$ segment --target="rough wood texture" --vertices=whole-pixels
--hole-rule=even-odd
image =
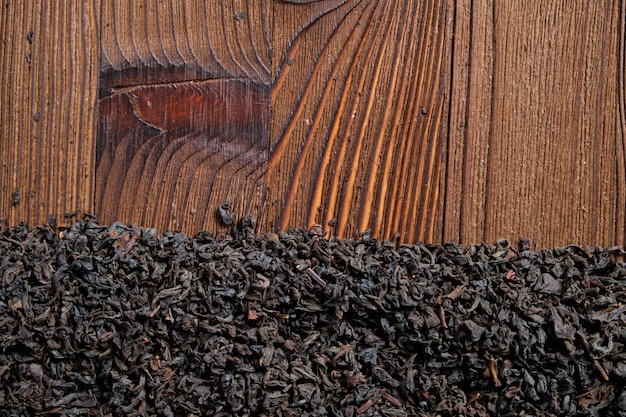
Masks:
[[[94,149],[95,111],[98,77],[98,46],[96,15],[93,2],[60,1],[2,1],[0,15],[0,143],[0,217],[12,225],[23,220],[32,225],[44,223],[51,214],[59,217],[65,213],[78,210],[93,212],[95,154]]]
[[[576,4],[562,1],[528,1],[456,2],[453,36],[450,117],[443,240],[458,240],[465,243],[507,237],[514,240],[520,236],[532,237],[539,246],[544,247],[574,242],[584,244],[624,245],[625,182],[624,155],[624,5],[617,1],[595,1]]]
[[[255,215],[260,232],[321,223],[331,232],[345,237],[369,229],[380,239],[398,235],[401,241],[469,242],[529,236],[538,248],[573,243],[607,246],[626,243],[626,147],[625,48],[626,2],[620,0],[573,3],[562,0],[485,1],[333,0],[188,0],[143,1],[117,0],[87,2],[3,2],[1,21],[0,154],[1,164],[0,218],[41,224],[50,215],[74,210],[95,211],[107,222],[119,220],[165,229],[223,231],[215,214],[221,201],[231,201],[234,213]],[[98,136],[93,135],[94,97],[97,92],[99,107]]]
[[[252,82],[229,79],[218,79],[132,87],[118,91],[100,101],[101,118],[98,146],[98,208],[106,223],[121,219],[165,230],[185,230],[190,232],[215,229],[217,221],[215,213],[221,203],[231,200],[233,210],[246,213],[258,212],[260,188],[257,183],[262,180],[265,171],[264,164],[267,159],[269,116],[269,88]]]
[[[273,205],[267,213],[270,225],[276,212],[277,227],[335,224],[332,232],[343,236],[370,229],[376,236],[389,237],[400,231],[402,240],[435,239],[441,235],[439,216],[439,184],[443,161],[444,137],[440,131],[443,112],[443,92],[445,70],[442,66],[447,8],[440,2],[388,1],[382,2],[330,1],[297,6],[279,2],[275,4],[275,50],[281,60],[275,62],[277,77],[272,92],[272,148],[268,166],[269,197]]]
[[[269,230],[331,222],[334,234],[345,235],[371,228],[378,237],[402,231],[402,240],[433,239],[441,235],[441,222],[437,220],[439,183],[442,170],[443,137],[439,131],[444,110],[442,66],[447,8],[438,2],[418,4],[411,1],[370,2],[344,1],[266,3],[254,9],[251,2],[207,2],[206,7],[178,6],[176,2],[159,6],[118,1],[102,9],[102,75],[106,89],[102,89],[98,176],[98,207],[106,222],[120,219],[163,228],[181,228],[189,232],[205,229],[216,231],[215,211],[221,201],[231,200],[236,214],[251,213],[260,220],[259,229]],[[148,100],[146,94],[154,107],[169,107],[162,81],[177,82],[208,78],[253,80],[260,94],[271,89],[271,128],[266,132],[264,124],[255,125],[256,144],[245,142],[242,149],[253,146],[255,156],[230,165],[209,153],[201,158],[203,140],[172,157],[168,149],[191,140],[182,137],[205,127],[190,125],[173,133],[160,127],[149,130],[138,100]],[[176,106],[195,115],[189,119],[210,119],[214,100],[223,100],[227,108],[239,108],[250,97],[242,93],[212,96],[193,90],[204,106],[187,105],[182,96]],[[202,158],[207,170],[181,169],[183,163]],[[221,172],[232,182],[215,186],[210,172]],[[209,190],[191,205],[190,190]],[[120,124],[130,126],[125,114],[136,120],[135,130],[119,130]],[[173,49],[159,58],[155,52],[164,50]],[[227,140],[217,133],[216,144]]]
[[[215,214],[220,203],[230,201],[233,212],[259,215],[264,200],[266,168],[269,144],[270,88],[270,40],[271,10],[269,1],[215,1],[163,2],[122,0],[102,3],[102,47],[96,207],[105,222],[121,220],[164,230],[182,230],[192,233],[201,230],[219,231],[219,222]]]

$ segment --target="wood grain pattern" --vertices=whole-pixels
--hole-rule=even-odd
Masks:
[[[269,198],[273,204],[267,212],[266,224],[283,229],[289,226],[309,226],[316,223],[333,224],[332,233],[343,236],[370,229],[377,236],[389,237],[399,231],[401,240],[433,239],[440,234],[437,218],[439,184],[442,164],[443,137],[439,131],[443,110],[443,45],[447,8],[440,2],[385,1],[345,1],[294,5],[278,2],[275,6],[275,41],[279,51],[284,51],[272,93],[272,147],[268,167]],[[297,25],[303,16],[316,18]]]
[[[226,79],[212,80],[129,87],[100,100],[101,123],[99,128],[97,197],[99,214],[108,222],[123,219],[145,225],[153,225],[163,230],[215,230],[217,219],[207,207],[217,207],[225,201],[231,201],[236,209],[245,212],[258,211],[256,196],[261,190],[254,178],[263,178],[264,164],[267,159],[269,122],[269,87],[249,81]]]
[[[62,219],[63,213],[79,210],[94,212],[93,201],[95,156],[94,152],[95,108],[98,77],[98,31],[95,5],[91,2],[73,2],[23,1],[2,1],[0,20],[0,60],[2,67],[0,74],[0,208],[0,216],[11,225],[23,220],[31,225],[44,223],[51,214]]]
[[[557,1],[543,2],[527,1],[515,2],[493,1],[480,3],[458,2],[456,10],[451,88],[449,150],[443,240],[457,240],[465,243],[507,237],[514,240],[521,236],[532,237],[540,247],[569,243],[624,244],[624,126],[619,109],[620,98],[624,95],[623,73],[619,73],[619,34],[623,32],[624,19],[623,8],[618,1],[608,2],[598,1],[576,4]]]
[[[214,78],[244,78],[266,83],[270,81],[270,39],[271,11],[270,0],[248,1],[235,0],[185,1],[168,0],[156,2],[148,1],[117,0],[101,2],[101,70],[108,85],[115,85],[115,79],[129,85],[126,70],[138,77],[132,84]],[[175,69],[171,74],[174,78],[168,78],[168,71],[159,71],[160,68]],[[154,68],[155,72],[140,70]]]
[[[149,159],[168,160],[170,176],[183,171],[172,168],[202,151],[202,145],[187,146],[188,156],[176,158],[151,156],[122,146],[117,157],[130,163],[99,164],[98,184],[108,183],[100,207],[108,220],[122,218],[192,231],[206,228],[216,231],[216,219],[207,214],[194,219],[186,211],[214,212],[221,199],[237,198],[236,214],[250,213],[259,219],[259,230],[274,230],[323,224],[329,232],[344,237],[370,229],[374,236],[409,242],[418,240],[470,242],[531,236],[539,248],[576,241],[608,245],[624,243],[624,120],[618,104],[623,101],[623,4],[597,1],[569,8],[563,0],[510,2],[498,0],[477,3],[463,0],[456,2],[367,1],[357,0],[240,2],[134,3],[124,0],[103,7],[102,104],[126,88],[156,88],[150,93],[153,104],[169,83],[216,79],[248,80],[265,88],[269,127],[244,120],[234,122],[257,126],[258,145],[243,141],[242,149],[253,149],[250,164],[211,169],[247,173],[233,187],[247,190],[236,195],[211,183],[213,175],[206,172],[158,179]],[[204,128],[187,120],[188,127],[162,137],[160,128],[151,133],[161,145],[150,148],[157,153]],[[138,186],[142,196],[134,209],[119,209],[113,190],[124,189],[127,199]],[[191,181],[211,189],[216,198],[205,195],[191,206],[185,195]],[[102,126],[110,130],[125,118],[117,114]],[[180,108],[203,119],[212,117],[183,104]],[[127,101],[128,114],[136,115],[139,103]],[[119,137],[112,142],[131,144],[138,140]],[[156,201],[142,197],[149,188]]]
[[[230,201],[232,209],[239,213],[259,213],[263,205],[265,172],[269,146],[270,78],[270,33],[271,17],[269,1],[222,1],[162,2],[122,0],[102,3],[102,46],[99,131],[96,206],[104,222],[121,220],[164,230],[183,230],[191,234],[201,230],[220,231],[220,223],[215,213],[221,202]]]
[[[614,229],[615,233],[613,240],[607,239],[607,242],[614,243],[626,247],[626,140],[626,2],[622,1],[617,19],[618,23],[617,56],[618,78],[617,83],[617,89],[619,114],[619,118],[616,124],[616,133],[617,137],[615,149],[615,157],[617,168],[616,176],[617,180],[615,203],[617,215]],[[586,235],[582,239],[587,240]]]
[[[35,224],[68,211],[96,211],[105,223],[120,220],[165,230],[225,232],[215,214],[220,203],[231,200],[235,215],[253,214],[260,232],[321,223],[329,233],[347,237],[369,229],[374,236],[385,239],[471,242],[528,236],[538,249],[570,243],[611,246],[626,244],[626,2],[618,0],[571,3],[564,0],[485,1],[335,0],[142,0],[30,2],[17,0],[3,3],[0,19],[0,217],[12,225],[22,220]]]

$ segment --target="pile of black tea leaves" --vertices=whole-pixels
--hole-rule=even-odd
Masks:
[[[626,266],[621,248],[583,248],[573,245],[535,252],[525,238],[513,245],[505,240],[462,247],[454,244],[403,244],[376,240],[366,233],[354,238],[326,237],[321,227],[277,233],[256,234],[254,220],[244,216],[222,237],[203,232],[194,237],[121,224],[101,225],[95,217],[88,216],[62,228],[17,226],[0,228],[0,414],[20,416],[338,416],[626,416]]]

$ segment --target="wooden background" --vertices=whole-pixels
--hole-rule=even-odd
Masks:
[[[71,1],[13,0],[3,2],[0,20],[0,217],[12,225],[22,220],[33,226],[68,212],[95,212],[106,224],[118,220],[166,230],[227,232],[216,216],[220,204],[228,200],[235,215],[252,214],[260,232],[323,224],[329,233],[347,237],[370,228],[379,239],[398,235],[403,243],[420,240],[468,244],[484,240],[532,238],[536,248],[567,244],[625,246],[626,161],[624,64],[626,7],[624,0],[576,2],[561,0],[508,1],[316,0]]]

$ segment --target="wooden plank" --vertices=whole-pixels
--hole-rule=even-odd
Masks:
[[[403,232],[401,239],[432,239],[441,234],[438,213],[443,142],[439,131],[444,108],[440,94],[446,7],[438,2],[415,3],[410,1],[368,2],[341,0],[321,2],[245,2],[241,1],[135,2],[121,0],[102,4],[102,46],[99,136],[98,140],[97,209],[105,222],[119,220],[192,233],[201,230],[221,231],[215,212],[222,201],[231,201],[238,216],[248,212],[259,219],[259,230],[271,230],[336,221],[335,234],[346,235],[371,228],[378,237]],[[217,108],[224,112],[224,119],[218,120],[212,114]],[[249,103],[251,113],[235,114]],[[166,126],[176,116],[175,127]],[[227,124],[244,128],[227,129]]]
[[[73,2],[23,1],[2,2],[0,20],[0,59],[2,66],[0,73],[0,218],[13,225],[22,220],[32,226],[45,223],[50,215],[62,218],[65,212],[80,211],[93,212],[95,104],[98,78],[97,63],[97,38],[96,11],[93,2]]]
[[[583,244],[624,245],[624,121],[619,106],[624,94],[623,77],[623,41],[624,12],[618,1],[595,1],[575,4],[563,1],[529,1],[516,2],[496,1],[490,3],[458,2],[455,12],[455,33],[451,87],[448,176],[443,240],[455,240],[467,243],[504,237],[514,240],[521,236],[531,237],[540,248],[573,242]]]
[[[615,243],[626,248],[626,136],[626,2],[621,2],[621,9],[616,17],[619,29],[617,43],[617,55],[618,79],[615,86],[617,91],[619,111],[615,129],[617,137],[615,149],[615,154],[617,169],[617,183],[615,201],[616,205],[615,239]],[[621,133],[621,140],[618,138]]]
[[[105,220],[119,219],[192,232],[202,229],[217,230],[214,213],[221,201],[235,200],[234,211],[258,217],[260,231],[321,223],[338,236],[347,236],[370,228],[376,237],[389,238],[399,232],[401,241],[425,240],[470,242],[531,236],[539,247],[575,242],[624,243],[624,124],[618,109],[624,86],[618,85],[622,12],[617,1],[565,7],[564,1],[510,3],[495,0],[488,2],[362,2],[358,0],[253,2],[145,2],[141,8],[127,0],[103,4],[101,108],[118,110],[102,120],[99,142],[97,202]],[[160,97],[172,97],[181,114],[192,115],[172,132],[164,115],[156,122],[137,117],[138,97],[159,107],[169,108]],[[192,120],[207,120],[208,103],[226,99],[223,109],[228,116],[221,124],[213,118],[215,138],[200,135],[205,128]],[[269,122],[246,119],[245,110],[236,122],[232,110],[253,97],[262,104],[252,112],[265,114]],[[209,150],[228,142],[247,155],[227,166],[228,157]],[[224,133],[226,119],[250,127],[246,132],[259,140],[233,139],[241,133]],[[173,87],[199,95],[204,106],[167,92]],[[119,110],[135,117],[127,121]],[[114,134],[120,122],[128,126]]]
[[[344,237],[370,228],[374,235],[382,238],[394,236],[397,231],[403,241],[434,240],[441,236],[439,192],[443,161],[444,137],[440,131],[443,113],[444,36],[447,8],[443,2],[384,1],[386,2],[334,1],[299,4],[280,2],[274,4],[274,42],[276,78],[272,91],[271,153],[268,163],[268,208],[262,224],[283,229],[290,226],[333,225],[328,231]]]
[[[461,242],[476,242],[475,238],[482,239],[482,233],[486,227],[485,222],[487,179],[487,163],[489,151],[489,137],[493,88],[492,75],[494,54],[493,45],[493,2],[482,2],[460,1],[456,3],[453,27],[453,44],[449,54],[452,58],[450,108],[447,157],[447,171],[445,187],[447,197],[443,213],[444,221],[444,232],[446,239]]]
[[[2,7],[0,54],[3,63],[0,109],[1,217],[13,225],[22,219],[33,225],[68,211],[96,211],[105,221],[124,220],[164,229],[220,230],[214,212],[222,201],[231,200],[236,214],[250,213],[259,218],[259,230],[332,223],[331,232],[346,236],[369,228],[382,239],[400,232],[402,241],[424,240],[469,242],[530,236],[540,248],[571,242],[609,245],[625,243],[626,182],[624,96],[624,5],[616,0],[570,6],[563,1],[483,2],[362,2],[355,0],[311,1],[117,2],[5,2]],[[100,78],[100,132],[96,144],[93,133],[98,61]],[[100,33],[100,56],[95,48]]]
[[[216,212],[221,203],[228,201],[235,213],[249,213],[259,217],[263,202],[269,143],[270,79],[270,35],[271,17],[269,1],[168,1],[163,2],[122,0],[102,3],[101,76],[96,206],[104,222],[120,220],[165,230],[183,230],[191,234],[201,230],[222,231]]]

